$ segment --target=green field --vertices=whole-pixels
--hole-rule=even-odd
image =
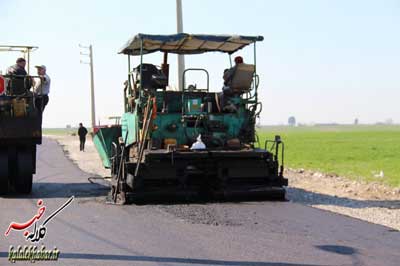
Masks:
[[[361,179],[367,181],[376,181],[385,183],[392,186],[400,187],[400,126],[313,126],[305,127],[263,127],[257,130],[263,147],[265,138],[273,139],[275,135],[280,135],[285,143],[285,165],[292,168],[301,168],[320,171],[326,173],[333,173],[354,179]],[[384,174],[384,178],[375,177],[382,169]]]
[[[71,135],[73,133],[77,133],[77,129],[72,129],[74,128],[69,129],[63,128],[44,128],[43,130],[43,134],[48,135]]]
[[[383,182],[392,186],[400,187],[400,126],[361,126],[318,126],[296,127],[275,127],[271,126],[258,129],[258,133],[262,148],[265,138],[273,139],[275,135],[280,135],[285,143],[285,165],[292,168],[301,168],[335,174],[355,179]],[[63,135],[69,135],[78,129],[44,129],[44,134]],[[382,170],[384,174],[384,178],[374,177]]]

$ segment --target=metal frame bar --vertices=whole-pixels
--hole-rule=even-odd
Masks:
[[[38,48],[39,47],[33,46],[12,46],[0,45],[0,52],[21,52],[23,53],[23,57],[26,59],[27,63],[27,73],[29,76],[30,72],[30,53]]]
[[[182,84],[183,84],[181,100],[182,108],[181,112],[182,116],[183,117],[185,113],[185,87],[186,87],[185,75],[187,71],[203,71],[206,73],[207,77],[207,94],[209,91],[209,74],[207,70],[206,69],[198,68],[188,68],[183,71],[182,80]]]
[[[186,87],[185,84],[186,86],[185,81],[186,83],[185,76],[186,72],[191,71],[202,71],[206,73],[207,77],[207,92],[209,92],[209,74],[207,70],[206,69],[198,68],[188,68],[183,71],[182,80],[183,87],[182,91],[184,92]]]
[[[0,52],[8,52],[12,51],[21,52],[27,52],[27,50],[32,50],[32,51],[38,48],[37,46],[18,46],[8,45],[10,46],[4,45],[0,45]]]
[[[29,79],[37,78],[42,79],[42,77],[41,76],[17,75],[10,75],[6,74],[8,75],[2,75],[2,77],[3,77],[10,80],[12,83],[12,79],[15,78],[23,78],[24,80],[24,86],[25,92],[24,94],[16,95],[7,95],[8,83],[8,81],[5,85],[4,95],[5,95],[12,98],[32,98],[33,100],[33,104],[34,108],[36,108],[35,101],[36,97],[34,93],[33,93],[30,95],[24,95],[28,92],[31,91],[31,88],[26,88],[26,81],[29,77]],[[41,88],[40,86],[41,93],[43,88],[43,83],[41,83]],[[32,92],[33,90],[33,85],[32,87]]]
[[[143,39],[141,39],[140,54],[140,85],[139,98],[139,102],[141,102],[141,91],[143,87],[142,88],[143,82],[142,78],[143,66],[142,68],[143,60]]]
[[[124,108],[126,113],[128,111],[127,102],[128,96],[129,96],[132,89],[131,84],[131,72],[130,74],[131,64],[130,55],[127,56],[128,62],[128,81],[127,88],[124,89]],[[127,92],[128,90],[128,94]]]
[[[257,71],[256,64],[256,42],[254,42],[254,82],[253,80],[254,84],[255,94],[254,93],[255,101],[258,102],[258,87],[256,83],[257,81],[258,83],[256,76],[257,78],[257,73],[256,69]]]
[[[128,76],[131,70],[131,64],[130,55],[128,55]]]
[[[30,50],[29,47],[26,53],[27,55],[27,73],[29,76],[30,72]]]

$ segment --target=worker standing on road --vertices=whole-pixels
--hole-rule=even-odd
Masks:
[[[80,143],[80,151],[83,151],[84,152],[86,137],[86,136],[88,132],[86,128],[84,127],[82,123],[80,123],[79,126],[78,132]]]
[[[48,95],[50,91],[50,84],[51,80],[49,76],[46,73],[46,66],[42,65],[35,66],[37,69],[37,73],[39,77],[39,78],[36,79],[34,83],[34,87],[33,91],[36,97],[35,100],[35,105],[37,109],[43,112],[45,107],[48,103],[49,99]]]

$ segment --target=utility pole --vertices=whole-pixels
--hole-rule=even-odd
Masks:
[[[90,45],[89,48],[90,67],[91,83],[91,114],[92,126],[92,130],[94,130],[96,118],[95,117],[95,104],[94,85],[94,79],[93,60],[93,52],[92,45]]]
[[[95,109],[95,103],[94,84],[94,79],[93,60],[93,50],[92,45],[86,46],[79,45],[80,48],[85,49],[90,53],[87,53],[89,54],[80,52],[81,55],[90,57],[89,58],[89,62],[81,61],[83,60],[79,61],[83,64],[89,64],[90,68],[91,91],[91,123],[92,129],[93,131],[96,124]]]
[[[180,91],[183,91],[183,74],[185,67],[185,62],[184,55],[178,55],[178,87]],[[176,0],[177,29],[177,33],[183,33],[183,25],[182,6],[182,0]]]

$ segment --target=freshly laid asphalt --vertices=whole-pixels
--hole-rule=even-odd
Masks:
[[[65,156],[60,146],[54,140],[44,139],[44,143],[38,150],[37,173],[34,177],[33,193],[28,196],[10,194],[0,198],[0,265],[9,265],[8,256],[10,246],[31,245],[25,239],[22,231],[12,231],[7,238],[3,235],[11,221],[23,222],[32,218],[37,212],[37,200],[42,198],[47,210],[38,224],[74,194],[75,200],[46,225],[47,229],[45,238],[34,245],[39,247],[43,245],[48,249],[56,247],[60,250],[60,259],[56,262],[35,262],[36,265],[231,265],[291,266],[296,265],[363,265],[380,266],[387,265],[400,266],[400,232],[378,225],[372,224],[355,219],[290,202],[259,202],[227,203],[125,206],[107,205],[104,200],[109,188],[99,179],[88,180],[91,175],[82,171]],[[17,261],[15,265],[32,264]]]

